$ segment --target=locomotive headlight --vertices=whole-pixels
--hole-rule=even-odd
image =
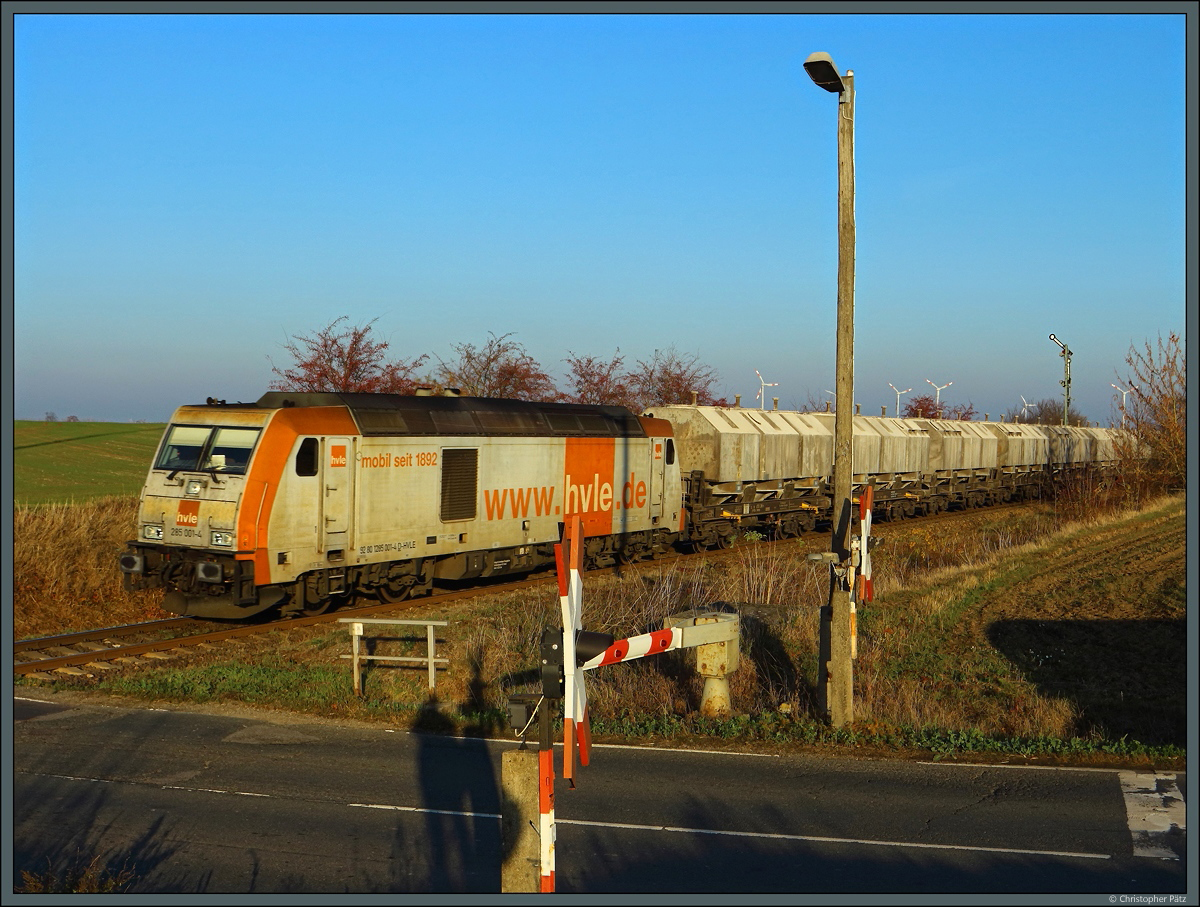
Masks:
[[[210,544],[213,546],[232,547],[234,540],[234,533],[230,531],[213,530],[210,535]]]
[[[143,526],[143,538],[151,540],[163,540],[163,525],[147,524]]]

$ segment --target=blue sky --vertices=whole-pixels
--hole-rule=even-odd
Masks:
[[[836,97],[811,84],[800,64],[819,49],[856,74],[856,400],[867,415],[895,409],[895,387],[915,395],[946,384],[941,401],[997,416],[1027,401],[1062,397],[1063,364],[1050,332],[1072,348],[1072,406],[1107,425],[1130,347],[1186,328],[1185,17],[1178,15],[21,15],[15,16],[13,364],[14,417],[165,421],[180,402],[258,399],[288,357],[282,344],[342,316],[369,323],[397,356],[453,356],[452,346],[510,332],[554,375],[568,353],[643,359],[671,345],[718,370],[718,392],[755,406],[759,370],[784,408],[826,398],[834,386],[836,293]]]

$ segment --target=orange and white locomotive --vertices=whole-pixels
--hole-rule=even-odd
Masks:
[[[142,490],[137,535],[120,561],[127,588],[165,588],[164,608],[175,613],[208,618],[242,618],[277,606],[285,613],[318,614],[355,592],[391,602],[431,590],[433,583],[523,573],[551,564],[566,515],[582,516],[589,563],[602,566],[664,552],[678,540],[684,519],[680,476],[669,422],[636,416],[623,408],[447,396],[269,392],[254,403],[187,405],[174,413]]]

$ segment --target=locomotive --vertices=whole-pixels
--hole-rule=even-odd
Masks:
[[[178,407],[166,429],[142,490],[136,533],[119,561],[126,589],[163,588],[165,610],[199,618],[239,619],[277,608],[283,615],[318,615],[359,593],[392,603],[463,581],[527,573],[552,565],[566,516],[581,516],[588,567],[604,567],[659,556],[676,547],[728,548],[740,528],[789,538],[830,519],[834,415],[685,404],[657,407],[639,416],[622,407],[432,395],[268,392],[254,403],[209,402]],[[853,486],[875,485],[875,515],[893,518],[1037,496],[1049,477],[1116,464],[1115,431],[1105,429],[854,416]]]

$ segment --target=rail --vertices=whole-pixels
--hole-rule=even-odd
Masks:
[[[436,665],[449,665],[449,659],[436,657],[436,642],[434,628],[448,626],[448,620],[339,618],[337,622],[349,624],[352,649],[351,654],[339,657],[352,659],[354,691],[357,695],[362,696],[362,684],[363,662],[370,661],[411,662],[427,664],[428,672],[428,685],[431,692],[436,686]],[[380,625],[395,625],[426,626],[426,656],[398,656],[363,653],[361,641],[365,634],[363,629],[365,624]],[[389,638],[414,640],[420,637],[409,636]]]

